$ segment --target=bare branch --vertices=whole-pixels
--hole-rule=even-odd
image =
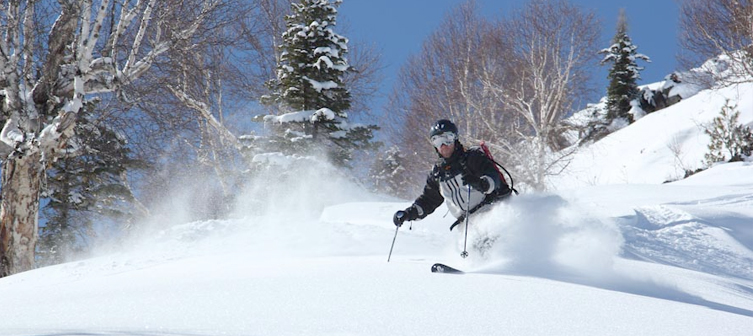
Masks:
[[[713,73],[721,83],[733,83],[750,82],[753,78],[753,2],[748,0],[743,1],[733,0],[687,0],[680,5],[680,25],[683,37],[679,39],[685,53],[679,57],[680,62],[688,68],[696,67],[701,63],[716,56],[723,55],[731,61],[731,68],[724,74]]]

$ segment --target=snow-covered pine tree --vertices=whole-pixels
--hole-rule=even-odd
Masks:
[[[629,113],[632,107],[630,102],[638,96],[639,90],[637,86],[636,81],[640,78],[639,73],[644,68],[637,66],[636,60],[641,59],[650,63],[650,58],[644,54],[637,53],[637,46],[633,44],[627,33],[628,29],[627,21],[624,9],[620,9],[616,33],[612,40],[612,45],[598,52],[605,55],[600,64],[613,63],[608,75],[609,83],[607,91],[607,123],[611,124],[617,119],[623,119],[629,123],[634,121],[633,116]]]
[[[726,103],[722,108],[719,116],[715,118],[712,122],[704,127],[704,132],[711,137],[711,141],[708,146],[709,151],[704,156],[706,166],[708,167],[718,162],[729,161],[741,161],[746,157],[750,156],[753,149],[753,133],[750,128],[739,123],[738,119],[740,113],[735,105],[731,105],[728,99]]]
[[[401,152],[398,146],[393,146],[376,159],[370,170],[370,176],[374,184],[374,188],[376,192],[383,193],[394,196],[404,198],[408,198],[412,195],[410,189],[405,187],[411,184],[409,178],[407,170],[402,166],[405,162],[406,158]]]
[[[352,69],[346,57],[348,50],[348,39],[334,32],[337,14],[337,7],[342,0],[304,0],[292,4],[292,14],[286,17],[287,32],[283,33],[277,68],[277,78],[267,83],[272,94],[262,97],[262,103],[277,106],[281,115],[264,117],[264,122],[277,126],[267,151],[278,151],[287,154],[311,154],[312,150],[321,150],[335,163],[342,166],[349,166],[353,150],[359,148],[372,148],[377,145],[372,143],[373,131],[378,128],[374,125],[353,125],[348,122],[348,116],[346,112],[351,106],[351,95],[344,83],[344,75]]]

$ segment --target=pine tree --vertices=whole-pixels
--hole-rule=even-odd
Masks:
[[[370,175],[375,187],[375,191],[381,193],[403,198],[408,198],[411,196],[406,186],[410,185],[408,176],[406,176],[407,172],[403,165],[406,159],[402,154],[397,146],[392,146],[382,155],[375,161],[370,171]]]
[[[373,149],[379,145],[371,142],[373,132],[378,128],[374,125],[353,125],[348,122],[347,110],[351,107],[351,95],[343,80],[346,73],[353,70],[346,57],[348,50],[348,39],[334,32],[337,14],[336,6],[340,4],[342,0],[336,0],[332,3],[328,0],[303,0],[292,5],[292,14],[285,17],[287,30],[283,35],[277,69],[277,78],[267,83],[272,94],[262,97],[262,103],[276,105],[284,114],[280,116],[268,116],[264,120],[278,126],[271,147],[266,150],[277,150],[287,154],[308,154],[313,150],[321,150],[335,163],[342,166],[348,166],[355,148]]]
[[[711,124],[704,127],[704,132],[711,137],[711,141],[708,146],[709,152],[704,155],[706,167],[718,162],[729,161],[741,161],[746,157],[750,156],[753,149],[753,133],[750,128],[740,124],[738,120],[740,112],[736,110],[736,106],[730,105],[729,100],[722,108],[719,116],[714,119]]]
[[[635,120],[629,112],[631,109],[631,101],[638,97],[639,91],[636,81],[640,79],[639,72],[644,69],[636,64],[636,59],[641,59],[650,63],[649,57],[645,55],[637,53],[637,46],[633,44],[627,33],[627,21],[624,10],[620,10],[616,35],[613,37],[611,46],[600,51],[599,54],[606,54],[600,64],[613,63],[608,75],[609,83],[607,91],[607,122],[611,123],[616,119],[621,118],[631,123]]]
[[[40,227],[39,242],[37,246],[38,264],[47,265],[63,262],[79,253],[86,252],[89,247],[88,241],[96,237],[95,220],[108,220],[123,224],[130,222],[133,218],[131,203],[134,198],[123,177],[127,169],[140,166],[139,161],[131,159],[125,138],[116,131],[106,125],[94,120],[89,113],[82,112],[75,127],[75,136],[69,149],[74,154],[58,160],[47,170],[47,182],[42,195],[47,201],[42,210],[44,217],[44,225]]]

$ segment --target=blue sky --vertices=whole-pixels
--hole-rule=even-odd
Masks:
[[[386,67],[383,73],[386,78],[381,89],[384,94],[390,92],[395,77],[399,69],[410,55],[417,54],[423,41],[436,29],[448,11],[464,2],[464,0],[344,0],[339,9],[338,22],[342,27],[340,32],[353,40],[375,44],[382,52],[382,59]],[[625,8],[629,26],[628,34],[638,47],[638,51],[650,57],[652,63],[638,62],[646,68],[641,74],[640,85],[662,80],[664,76],[677,69],[676,55],[678,51],[678,10],[676,2],[672,0],[634,0],[630,1],[598,0],[570,0],[573,4],[596,12],[597,16],[602,22],[602,46],[607,47],[615,32],[616,22],[620,8]],[[481,12],[491,18],[503,15],[510,10],[522,7],[528,1],[524,0],[476,0]],[[608,67],[604,66],[593,78],[594,82],[606,91],[606,78]]]

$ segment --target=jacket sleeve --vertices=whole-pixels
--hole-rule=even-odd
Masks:
[[[439,190],[439,184],[433,172],[428,175],[423,192],[416,200],[414,204],[418,206],[419,214],[419,218],[422,219],[433,212],[443,203],[444,199]]]
[[[489,193],[496,191],[498,192],[505,191],[509,188],[506,183],[501,180],[499,172],[495,167],[494,163],[480,150],[470,150],[466,159],[465,171],[464,174],[470,174],[487,180],[493,183],[493,187]]]

